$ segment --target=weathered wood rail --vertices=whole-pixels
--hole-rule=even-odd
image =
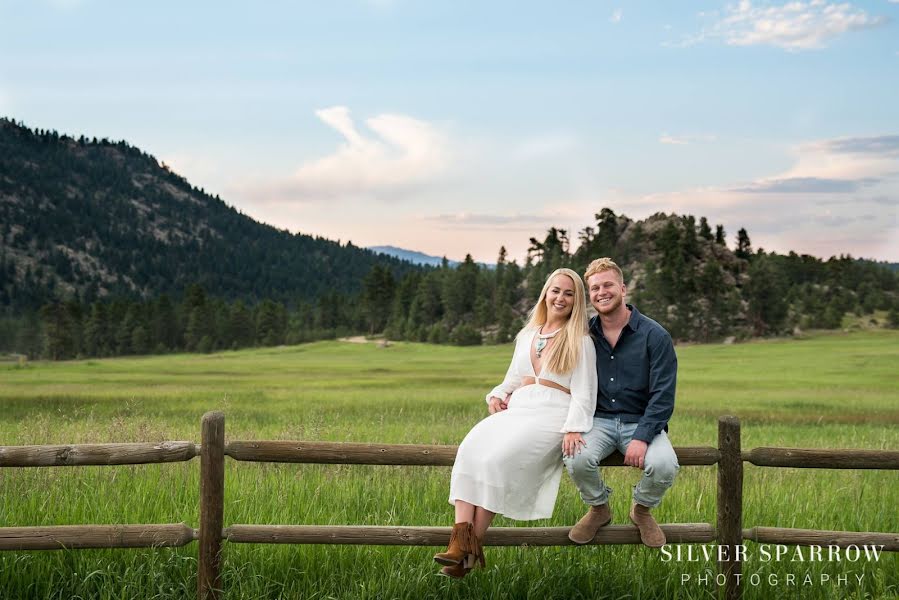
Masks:
[[[329,464],[424,466],[452,466],[458,446],[346,443],[294,441],[225,441],[224,414],[212,411],[202,417],[200,446],[190,441],[32,446],[0,446],[0,467],[32,467],[145,464],[187,461],[200,456],[200,527],[195,530],[184,523],[168,524],[88,525],[28,527],[0,527],[0,550],[46,550],[98,548],[176,547],[199,541],[197,596],[204,600],[221,598],[221,542],[244,543],[440,546],[447,544],[451,527],[323,526],[224,524],[224,476],[226,456],[238,461]],[[711,543],[734,546],[749,541],[771,544],[857,546],[871,543],[889,551],[899,551],[899,533],[828,531],[769,527],[742,528],[743,462],[766,467],[899,470],[899,451],[839,449],[763,448],[741,451],[739,420],[734,417],[720,417],[718,447],[675,447],[680,466],[717,466],[718,482],[717,523],[662,524],[669,543]],[[570,546],[568,527],[490,528],[484,543],[491,546]],[[639,534],[635,526],[615,525],[604,527],[591,543],[601,545],[640,544]],[[740,598],[740,588],[734,576],[741,568],[738,552],[728,552],[725,560],[719,561],[719,572],[725,575],[724,597]],[[623,466],[623,456],[617,453],[602,461],[603,466]]]

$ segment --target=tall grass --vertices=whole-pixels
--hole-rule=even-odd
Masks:
[[[482,395],[504,374],[512,347],[455,348],[401,343],[389,348],[325,342],[284,348],[223,353],[3,366],[0,374],[0,445],[183,439],[199,441],[199,419],[208,409],[225,411],[227,439],[302,439],[407,443],[457,443],[485,411]],[[680,370],[676,412],[669,429],[675,445],[716,445],[717,415],[734,414],[742,419],[744,449],[762,445],[899,449],[899,334],[870,332],[802,340],[678,348]],[[435,577],[434,548],[246,545],[225,543],[223,576],[228,598],[714,598],[715,585],[696,583],[701,574],[715,572],[714,562],[663,562],[660,552],[634,547],[488,548],[488,567],[459,582]],[[253,464],[226,461],[225,523],[420,525],[451,524],[447,468]],[[94,523],[198,523],[198,466],[196,462],[163,465],[0,470],[0,526]],[[195,590],[196,544],[178,549],[100,550],[0,553],[0,598],[183,598]],[[899,532],[899,472],[775,469],[745,465],[744,525]],[[889,552],[877,562],[762,562],[752,542],[744,573],[763,576],[760,586],[744,585],[744,597],[876,598],[899,597],[899,559]],[[661,522],[715,522],[715,467],[685,467],[656,514]],[[498,526],[571,525],[585,509],[566,476],[553,518],[528,524],[497,518]],[[625,523],[635,469],[606,469],[616,523]],[[814,583],[786,585],[788,573]],[[771,574],[780,578],[775,586],[763,579]]]

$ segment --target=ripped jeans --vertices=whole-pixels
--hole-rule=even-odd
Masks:
[[[566,467],[586,504],[596,506],[607,503],[612,490],[605,485],[598,467],[599,463],[617,449],[621,454],[625,454],[628,445],[631,441],[638,424],[622,422],[614,418],[595,418],[593,428],[583,435],[586,444],[577,455],[563,458]],[[665,431],[661,431],[649,444],[644,461],[643,476],[634,488],[633,495],[634,501],[649,508],[653,508],[659,505],[664,494],[672,485],[679,467],[676,455]]]

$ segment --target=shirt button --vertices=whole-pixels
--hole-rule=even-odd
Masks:
[[[614,356],[609,357],[612,359],[610,360],[614,360]]]
[[[615,399],[613,399],[610,401],[614,403],[615,401]]]
[[[611,376],[610,381],[614,381],[614,377],[612,377]]]

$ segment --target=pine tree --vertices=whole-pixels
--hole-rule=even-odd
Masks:
[[[253,345],[255,338],[255,329],[252,315],[250,311],[242,300],[238,300],[231,306],[230,311],[228,325],[228,334],[232,348],[241,348]]]
[[[699,236],[707,240],[712,241],[714,238],[709,225],[707,218],[704,216],[700,218]]]
[[[734,255],[738,258],[745,260],[749,260],[752,256],[752,250],[749,236],[745,228],[741,228],[738,232],[737,243]]]
[[[88,356],[106,356],[110,354],[110,343],[108,329],[108,317],[106,303],[96,302],[91,307],[91,312],[84,329],[84,345],[85,351]]]
[[[258,344],[262,346],[273,346],[283,344],[286,337],[287,329],[286,315],[284,307],[280,303],[276,303],[268,299],[264,299],[257,308],[256,327],[256,335]]]
[[[715,239],[715,243],[722,246],[726,246],[726,234],[723,225],[716,225]]]
[[[175,308],[167,294],[162,294],[155,303],[150,330],[150,336],[155,349],[165,351],[174,350],[179,347],[182,336]]]
[[[368,323],[370,334],[383,331],[390,315],[396,284],[392,273],[386,266],[375,265],[363,281],[363,306]]]
[[[894,329],[899,329],[899,305],[894,304],[888,313],[887,318],[887,324],[889,328]]]
[[[209,351],[213,350],[214,342],[213,338],[215,330],[214,317],[211,305],[207,300],[205,289],[197,283],[188,287],[182,306],[183,313],[186,317],[186,324],[184,334],[184,344],[189,351],[200,350],[200,343],[204,338],[208,338],[208,342],[203,346]]]
[[[70,314],[62,303],[51,303],[43,306],[40,311],[44,335],[44,355],[51,360],[61,360],[73,357],[75,343],[73,333],[74,325],[71,321]]]
[[[141,325],[137,325],[132,332],[131,341],[131,349],[134,354],[147,354],[149,350],[149,336],[146,329]]]
[[[749,318],[755,334],[760,336],[780,331],[783,326],[789,308],[784,298],[784,292],[788,283],[783,274],[767,255],[762,254],[756,256],[750,265],[748,273],[749,281],[745,287],[744,293],[749,305]]]

